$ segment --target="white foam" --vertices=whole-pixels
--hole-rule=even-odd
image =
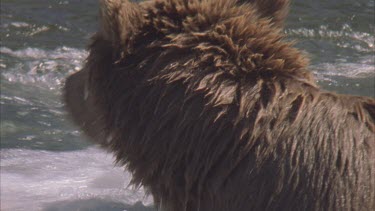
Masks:
[[[327,63],[324,63],[317,65],[312,69],[317,69],[319,70],[314,72],[318,75],[329,76],[340,76],[348,78],[364,78],[375,77],[375,68],[373,65],[359,64],[351,63],[337,64]]]
[[[132,205],[137,202],[141,202],[146,205],[152,204],[152,199],[145,196],[143,189],[137,190],[131,187],[127,187],[132,176],[121,167],[114,167],[112,156],[96,148],[90,148],[86,150],[69,152],[58,152],[12,149],[1,149],[1,210],[5,211],[30,210],[43,210],[56,204],[61,207],[70,202],[97,200],[105,200],[114,203],[119,203],[127,205]]]
[[[2,28],[8,28],[10,26],[17,28],[23,28],[28,27],[31,25],[25,22],[16,22],[18,21],[14,22],[2,24],[1,25]]]
[[[30,26],[28,23],[24,22],[12,22],[11,25],[17,28],[21,28]]]
[[[301,36],[303,37],[314,38],[335,39],[336,45],[343,48],[352,48],[360,52],[375,52],[375,47],[374,45],[375,41],[375,37],[369,33],[363,32],[354,32],[348,24],[343,24],[341,30],[333,30],[329,29],[327,25],[323,25],[318,28],[311,29],[307,28],[289,29],[286,30],[286,33],[290,35]],[[346,41],[342,38],[346,38],[351,40],[350,42]],[[351,44],[353,41],[357,41],[355,45]]]
[[[333,76],[337,76],[354,79],[373,78],[375,78],[375,66],[373,63],[373,57],[369,58],[364,58],[357,63],[353,63],[344,61],[339,61],[335,63],[322,63],[311,66],[314,72],[318,77],[318,78],[325,79],[330,78]]]
[[[2,74],[6,80],[23,84],[30,84],[49,89],[58,89],[64,80],[65,80],[66,76],[82,68],[83,62],[87,55],[85,50],[66,47],[60,47],[54,50],[44,50],[37,48],[27,48],[19,50],[14,50],[4,47],[0,47],[0,53],[4,55],[12,57],[21,60],[21,62],[14,62],[13,65],[2,65],[8,68],[4,71],[2,71]]]
[[[85,50],[77,49],[63,46],[58,48],[54,50],[44,50],[36,48],[33,48],[29,47],[24,49],[18,50],[12,50],[6,47],[0,47],[0,53],[7,54],[15,57],[22,58],[46,59],[70,59],[73,61],[81,61],[85,58],[87,54]]]

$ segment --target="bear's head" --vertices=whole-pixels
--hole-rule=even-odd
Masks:
[[[315,88],[313,76],[306,70],[307,61],[301,52],[292,47],[292,43],[286,42],[282,30],[288,6],[288,0],[243,1],[231,0],[164,0],[146,1],[138,4],[123,0],[100,0],[100,28],[94,36],[89,47],[89,54],[84,68],[67,79],[65,87],[65,100],[67,108],[74,120],[92,140],[114,153],[119,163],[126,166],[133,173],[134,183],[144,185],[163,184],[154,180],[162,178],[172,183],[177,170],[201,165],[197,156],[197,163],[187,167],[184,163],[200,150],[202,156],[208,154],[203,150],[217,139],[228,139],[216,147],[224,149],[233,134],[244,140],[251,125],[242,125],[244,133],[234,127],[245,118],[251,118],[270,102],[276,102],[275,95],[286,87],[260,85],[265,81],[291,79]],[[262,100],[256,94],[254,100],[248,100],[255,92],[261,92]],[[185,179],[191,182],[182,181],[190,188],[195,179]],[[199,170],[190,169],[191,174],[199,173]],[[198,174],[190,177],[197,178]],[[162,186],[157,190],[164,190]],[[210,154],[206,160],[210,160]]]
[[[138,4],[123,0],[100,0],[100,29],[93,37],[89,49],[90,54],[83,69],[68,78],[65,87],[65,99],[68,109],[71,113],[75,122],[82,128],[89,137],[107,147],[107,141],[113,137],[113,128],[121,127],[125,113],[123,104],[132,104],[124,99],[135,94],[143,84],[162,80],[169,84],[175,81],[183,81],[187,86],[189,90],[202,90],[207,84],[208,74],[214,78],[219,78],[224,75],[234,81],[243,81],[255,79],[259,77],[274,77],[278,75],[295,78],[314,86],[314,80],[311,74],[305,70],[308,62],[301,52],[292,47],[292,43],[285,42],[282,31],[289,4],[289,0],[268,0],[262,1],[250,0],[155,0],[142,2]],[[225,94],[218,94],[212,102],[234,103],[235,93],[234,89],[218,91]],[[204,90],[212,93],[217,91]]]

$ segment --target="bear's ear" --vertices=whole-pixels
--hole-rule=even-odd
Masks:
[[[240,4],[249,3],[253,5],[257,8],[259,14],[262,18],[266,18],[270,19],[274,26],[282,28],[284,25],[285,20],[287,15],[288,15],[290,2],[289,0],[238,0],[237,3]]]
[[[144,21],[144,15],[143,8],[139,5],[135,3],[130,2],[127,0],[100,0],[100,32],[104,39],[111,42],[113,46],[122,46],[127,47],[134,37],[138,32],[142,26]]]

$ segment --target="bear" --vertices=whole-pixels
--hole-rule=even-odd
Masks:
[[[100,0],[100,26],[89,46],[89,54],[83,69],[67,78],[64,89],[64,99],[67,110],[73,120],[91,140],[115,155],[117,163],[127,168],[133,175],[132,184],[144,187],[153,196],[156,208],[165,211],[199,211],[305,210],[375,210],[375,99],[368,97],[337,94],[320,89],[309,69],[309,62],[306,55],[294,47],[293,42],[287,41],[282,29],[291,3],[287,0],[150,0],[138,3],[121,0]]]

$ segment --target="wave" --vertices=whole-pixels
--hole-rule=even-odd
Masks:
[[[0,52],[5,59],[0,60],[0,68],[3,69],[2,74],[3,77],[10,82],[17,82],[23,84],[30,84],[54,90],[60,88],[67,75],[68,75],[82,68],[83,62],[87,55],[85,50],[66,47],[60,47],[54,50],[45,50],[37,48],[27,48],[19,50],[15,50],[5,47],[0,47]]]
[[[327,25],[323,25],[317,28],[310,29],[308,28],[286,29],[286,33],[291,36],[320,39],[328,39],[333,40],[338,47],[343,48],[348,48],[353,49],[359,52],[371,53],[375,52],[375,38],[371,33],[363,32],[353,31],[350,25],[346,24],[343,24],[340,30],[334,30],[330,29]]]
[[[121,167],[117,167],[113,165],[113,157],[99,149],[93,147],[82,151],[62,152],[37,151],[33,150],[9,149],[1,149],[1,193],[0,195],[2,204],[1,209],[12,211],[28,209],[29,210],[45,210],[49,207],[69,207],[73,202],[76,206],[87,207],[87,203],[94,203],[97,207],[99,203],[109,203],[108,206],[120,204],[124,207],[136,204],[138,202],[150,207],[153,203],[151,197],[147,196],[142,188],[138,189],[128,186],[131,179],[131,175]]]
[[[344,61],[333,63],[321,63],[313,65],[312,64],[312,69],[315,74],[316,74],[318,78],[331,78],[337,76],[353,79],[374,78],[375,78],[375,72],[374,57],[371,56],[371,57],[360,60],[358,63],[342,62]]]

